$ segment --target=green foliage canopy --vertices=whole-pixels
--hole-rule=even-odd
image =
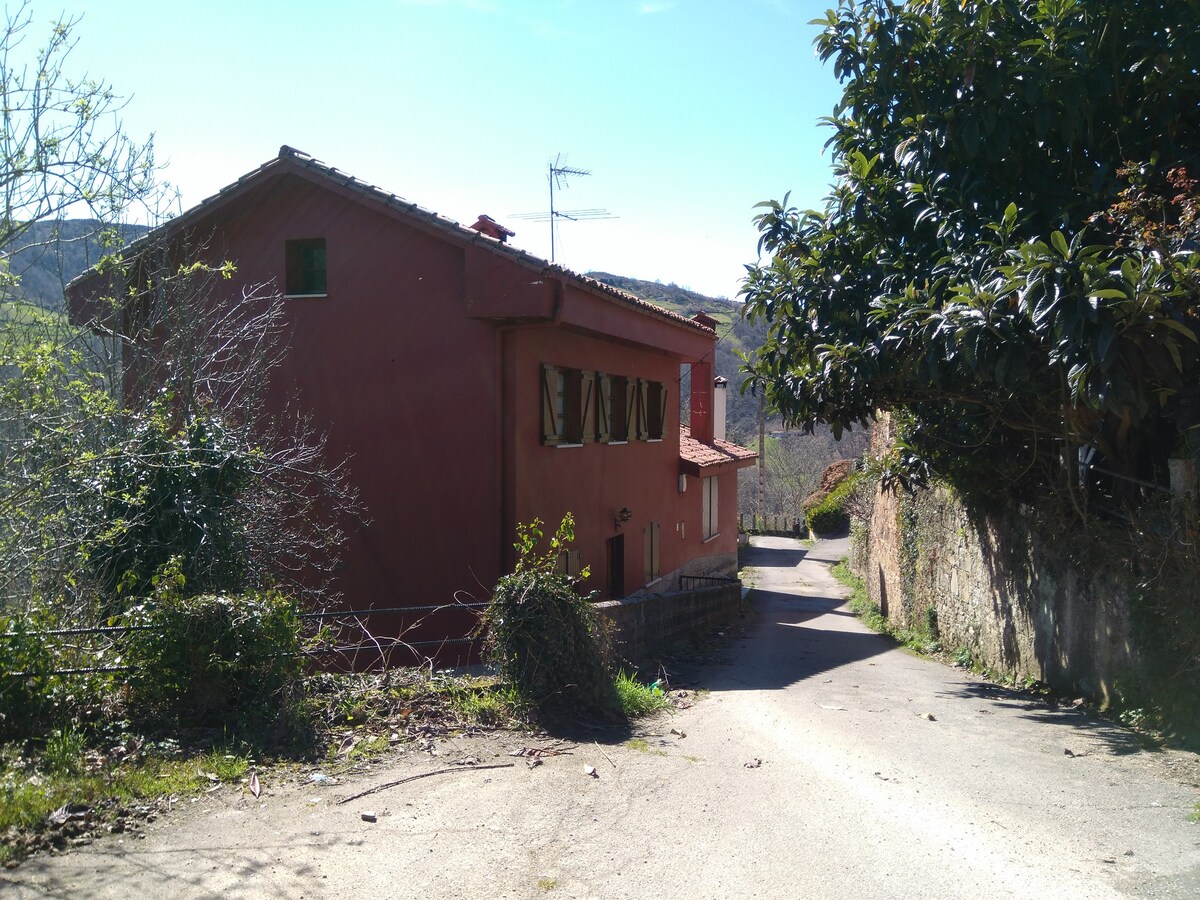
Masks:
[[[770,256],[748,270],[743,289],[750,316],[768,322],[769,338],[751,365],[751,375],[787,419],[808,428],[827,421],[836,431],[869,421],[878,408],[911,412],[919,455],[950,466],[970,458],[1017,485],[1053,480],[1078,445],[1094,445],[1119,471],[1146,472],[1148,449],[1177,449],[1200,436],[1200,248],[1196,217],[1200,164],[1200,7],[1191,0],[908,0],[845,0],[819,23],[818,51],[844,83],[843,97],[828,120],[837,181],[822,211],[800,211],[781,201],[759,204],[760,249]]]

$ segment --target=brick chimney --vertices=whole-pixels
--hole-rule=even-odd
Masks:
[[[506,243],[508,238],[515,235],[515,232],[501,225],[489,216],[484,214],[481,214],[471,228],[481,233],[498,240],[502,243]]]
[[[691,365],[691,393],[690,397],[691,417],[690,431],[693,439],[711,445],[714,439],[713,374],[713,363],[711,354]],[[714,330],[717,324],[716,320],[701,311],[694,315],[692,320],[701,325]]]
[[[714,429],[713,389],[714,385],[712,361],[707,358],[691,364],[691,386],[690,405],[691,420],[690,429],[693,439],[711,445],[715,436]]]

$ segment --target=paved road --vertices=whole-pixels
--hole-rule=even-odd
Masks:
[[[572,754],[548,758],[543,764],[424,778],[342,806],[333,802],[358,788],[436,769],[468,754],[490,764],[514,761],[506,751],[534,738],[457,739],[439,744],[436,757],[410,750],[356,784],[331,787],[267,785],[261,800],[222,791],[155,825],[144,840],[107,840],[64,857],[38,859],[0,877],[0,893],[17,897],[593,897],[597,898],[854,897],[1086,898],[1200,896],[1200,826],[1187,821],[1199,798],[1200,767],[1192,754],[1142,751],[1134,736],[1071,709],[1054,708],[896,649],[850,617],[826,568],[845,548],[832,541],[806,551],[790,540],[765,538],[754,551],[757,581],[747,633],[698,676],[709,692],[695,706],[651,724],[641,744],[579,742]],[[363,810],[377,812],[377,823],[362,822]]]

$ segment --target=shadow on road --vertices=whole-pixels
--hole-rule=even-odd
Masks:
[[[133,879],[162,885],[165,896],[204,896],[211,885],[212,871],[220,870],[231,876],[242,889],[234,888],[225,893],[225,897],[280,896],[297,896],[312,889],[322,876],[320,868],[312,863],[305,848],[356,847],[365,842],[358,836],[321,834],[313,837],[270,844],[257,844],[254,849],[271,853],[272,862],[250,857],[242,845],[221,845],[189,846],[147,851],[108,845],[104,851],[82,851],[87,857],[86,882],[79,870],[55,868],[47,865],[51,858],[36,857],[24,863],[20,881],[0,875],[0,894],[12,890],[17,897],[38,898],[82,898],[108,896]],[[182,854],[188,857],[188,871],[185,875],[169,860]],[[286,850],[294,862],[283,864],[281,856]]]
[[[742,549],[740,556],[740,563],[745,566],[763,568],[794,568],[810,554],[808,549],[766,547],[753,545]]]
[[[748,594],[752,619],[749,638],[737,649],[735,659],[729,666],[708,669],[701,675],[703,686],[711,690],[771,690],[780,689],[839,667],[885,653],[897,645],[891,638],[872,632],[862,631],[850,624],[855,617],[844,607],[844,599],[825,596],[800,596],[790,593],[756,589]]]
[[[1049,699],[1037,694],[988,683],[963,683],[943,692],[946,696],[961,699],[974,699],[986,701],[989,705],[1021,711],[1019,717],[1035,723],[1065,726],[1078,732],[1080,736],[1102,745],[1106,751],[1115,755],[1129,755],[1163,749],[1137,732],[1115,723],[1098,718],[1087,710],[1071,706],[1061,706]]]

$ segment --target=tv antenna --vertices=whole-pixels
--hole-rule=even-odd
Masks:
[[[578,221],[582,219],[611,219],[619,217],[609,214],[608,210],[599,208],[585,209],[559,210],[555,208],[555,191],[568,187],[567,177],[572,176],[588,176],[592,174],[590,170],[569,166],[563,153],[559,153],[548,165],[548,177],[550,200],[549,212],[514,214],[509,218],[533,221],[548,221],[550,225],[551,251],[551,263],[555,262],[556,250],[556,227],[559,220]]]

